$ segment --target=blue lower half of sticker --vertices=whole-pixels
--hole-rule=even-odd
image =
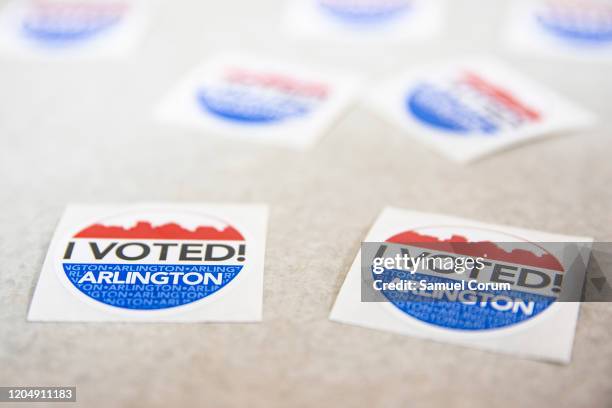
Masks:
[[[396,291],[384,290],[383,294],[392,304],[404,313],[421,321],[440,327],[460,330],[475,331],[502,328],[526,321],[536,316],[549,307],[555,301],[554,297],[546,296],[514,290],[474,290],[464,289],[442,290],[421,290],[418,285],[431,283],[446,284],[456,284],[458,280],[418,273],[412,274],[404,271],[388,270],[382,275],[383,282],[392,282],[398,279],[415,282],[419,289],[412,291]],[[374,279],[381,279],[380,275]]]
[[[536,16],[537,21],[542,28],[559,38],[578,44],[587,45],[603,45],[612,43],[612,24],[605,26],[589,26],[581,24],[579,20],[575,21],[562,21],[552,18],[548,18],[544,16]]]
[[[80,25],[59,23],[53,24],[48,22],[42,23],[25,21],[22,26],[22,31],[26,37],[44,45],[60,47],[81,43],[109,30],[109,29],[117,24],[118,19],[112,19],[96,24],[84,24]]]
[[[477,113],[450,92],[438,88],[432,85],[426,84],[422,84],[411,91],[406,99],[406,109],[416,118],[420,121],[432,127],[459,135],[466,135],[472,133],[494,134],[498,129],[497,126]]]
[[[229,121],[247,124],[270,124],[286,120],[286,119],[304,116],[310,112],[311,108],[309,104],[290,96],[276,95],[267,95],[259,92],[255,89],[251,90],[247,89],[225,88],[211,88],[201,89],[196,96],[201,107],[215,116]]]
[[[126,309],[139,310],[151,310],[171,308],[188,304],[205,298],[222,289],[238,275],[242,269],[242,265],[180,265],[158,264],[109,264],[87,263],[63,263],[63,269],[67,278],[80,292],[93,299],[107,305]]]

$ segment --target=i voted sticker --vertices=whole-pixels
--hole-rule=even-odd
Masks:
[[[404,129],[407,133],[453,159],[464,162],[476,159],[516,143],[562,131],[578,129],[592,124],[594,120],[593,116],[581,108],[495,61],[483,59],[474,59],[414,70],[384,82],[367,96],[365,102],[383,116]]]
[[[371,43],[384,43],[421,40],[433,37],[441,31],[443,16],[444,2],[439,0],[293,0],[288,7],[285,19],[285,28],[292,35],[298,38],[324,42],[349,43],[360,45]]]
[[[494,135],[506,130],[516,129],[529,124],[538,122],[541,118],[541,114],[536,110],[526,105],[522,102],[508,90],[474,72],[464,71],[446,81],[425,81],[417,84],[408,91],[406,99],[406,108],[408,112],[421,122],[439,130],[458,135]]]
[[[31,7],[25,11],[21,25],[23,36],[42,46],[59,47],[67,47],[88,41],[111,30],[121,22],[128,10],[128,3],[122,2],[81,2],[77,3],[69,2],[54,2],[41,0],[32,2]]]
[[[508,44],[517,51],[529,53],[540,56],[568,57],[580,60],[610,60],[612,56],[612,3],[608,0],[551,0],[523,1],[514,2],[511,12],[505,35]]]
[[[123,207],[73,206],[68,208],[53,239],[30,310],[29,320],[157,320],[176,319],[180,321],[256,320],[261,312],[262,250],[265,244],[265,209],[257,206],[212,206],[135,205]],[[70,304],[83,306],[72,311],[68,309]]]
[[[581,293],[592,242],[590,238],[562,236],[531,230],[490,224],[449,216],[414,212],[395,208],[385,208],[364,239],[361,249],[350,268],[331,312],[330,319],[339,322],[505,353],[558,362],[566,362],[570,360],[579,303],[567,299],[578,299]]]
[[[300,80],[289,75],[254,69],[233,67],[229,67],[218,81],[203,85],[197,90],[197,100],[206,112],[230,122],[250,124],[275,124],[315,114],[320,105],[325,103],[329,95],[330,86],[322,82]]]
[[[174,88],[161,103],[155,115],[161,120],[214,134],[237,137],[248,142],[263,142],[298,148],[308,148],[329,128],[354,98],[359,81],[356,76],[332,74],[287,63],[243,56],[221,56],[197,68]]]
[[[503,271],[506,282],[513,283],[507,289],[494,286],[490,289],[474,290],[463,284],[464,289],[453,291],[407,291],[399,292],[388,290],[381,291],[391,303],[408,316],[438,327],[475,332],[509,327],[535,318],[550,307],[555,301],[561,290],[564,268],[555,255],[538,244],[512,234],[506,234],[502,231],[462,226],[424,226],[394,234],[384,242],[415,248],[421,254],[446,249],[443,253],[453,256],[483,257],[483,267],[459,274],[450,274],[445,271],[435,269],[406,274],[398,270],[391,270],[383,276],[388,283],[398,278],[410,280],[422,286],[443,283],[449,285],[457,282],[458,277],[464,282],[475,279],[479,282],[489,282]],[[509,271],[515,272],[511,281]]]
[[[548,0],[539,5],[534,12],[534,17],[537,23],[544,31],[561,40],[583,46],[612,43],[612,2],[595,0]]]
[[[148,17],[148,3],[138,0],[96,0],[92,1],[78,0],[15,0],[8,3],[0,14],[0,51],[13,56],[43,58],[90,58],[122,56],[132,49],[143,33]]]

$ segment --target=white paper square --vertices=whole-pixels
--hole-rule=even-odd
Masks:
[[[612,61],[612,0],[518,0],[513,2],[504,34],[506,43],[515,51],[536,56],[557,57],[589,61]]]
[[[155,112],[159,120],[195,129],[238,138],[243,141],[268,143],[298,149],[310,147],[326,132],[355,98],[359,83],[358,77],[330,73],[289,63],[239,55],[224,55],[205,63],[186,76],[163,100]]]
[[[575,328],[579,310],[579,302],[554,302],[538,314],[518,323],[480,330],[464,330],[446,327],[438,322],[433,323],[413,316],[390,302],[361,302],[361,254],[358,253],[347,275],[331,312],[330,319],[334,321],[428,339],[550,361],[566,363],[570,361]],[[549,245],[556,242],[578,243],[574,260],[580,259],[583,263],[588,259],[592,242],[590,238],[555,235],[536,231],[489,224],[448,216],[414,212],[393,208],[386,208],[378,218],[365,238],[363,242],[385,242],[400,233],[411,231],[441,239],[448,239],[457,234],[465,237],[471,242],[489,241],[499,245],[509,242],[524,242],[529,248],[535,243],[540,246],[539,251],[545,251],[557,258],[566,271],[573,260],[559,254],[564,245]],[[574,268],[572,272],[577,271],[576,276],[564,277],[564,282],[571,282],[572,289],[580,293],[584,278],[584,271]]]
[[[140,0],[10,0],[0,12],[0,55],[39,60],[51,60],[96,59],[124,57],[136,46],[144,34],[149,20],[152,1]]]
[[[441,32],[445,2],[441,0],[393,0],[389,1],[371,0],[292,0],[288,7],[285,18],[284,27],[286,31],[297,38],[345,44],[391,43],[409,41],[420,41],[431,38]]]
[[[494,60],[479,58],[436,65],[410,71],[382,83],[367,96],[364,102],[385,118],[405,130],[408,135],[428,145],[451,159],[461,162],[471,161],[518,143],[556,133],[579,129],[593,124],[595,120],[593,115],[560,96],[517,73]]]
[[[267,217],[267,207],[261,205],[165,204],[144,203],[124,205],[69,205],[58,225],[48,251],[29,311],[28,321],[105,322],[253,322],[262,320],[263,275]]]

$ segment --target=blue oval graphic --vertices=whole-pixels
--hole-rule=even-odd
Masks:
[[[375,24],[387,22],[405,14],[411,7],[410,2],[384,2],[374,1],[370,2],[348,1],[342,2],[321,0],[318,5],[329,15],[342,22],[354,24]]]
[[[277,92],[269,93],[253,87],[235,86],[226,86],[202,88],[197,94],[197,99],[200,106],[210,113],[220,118],[233,122],[249,124],[274,124],[289,119],[307,115],[313,108],[312,103],[294,96]]]
[[[557,37],[570,42],[595,45],[602,44],[606,44],[612,42],[612,17],[607,19],[603,18],[598,18],[595,11],[590,12],[576,9],[558,12],[553,11],[537,13],[535,17],[539,25],[548,32]],[[612,15],[612,10],[608,12]]]
[[[33,17],[25,19],[22,24],[22,31],[26,37],[45,45],[56,46],[65,46],[83,42],[95,37],[117,25],[121,18],[118,16],[101,17],[96,19],[91,19],[85,18],[81,20],[74,18],[64,18],[60,16],[55,17],[51,16],[46,18],[40,17]]]
[[[494,134],[498,130],[498,126],[488,120],[463,103],[460,99],[448,91],[443,90],[429,84],[423,84],[418,86],[410,92],[405,101],[407,110],[420,121],[435,128],[460,135],[466,135],[474,133]]]

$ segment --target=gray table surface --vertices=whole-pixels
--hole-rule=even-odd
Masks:
[[[507,2],[454,0],[445,36],[425,46],[398,46],[355,53],[326,45],[299,45],[277,34],[283,1],[164,2],[143,45],[124,61],[91,63],[33,63],[0,59],[0,385],[77,385],[79,403],[84,406],[337,406],[513,406],[612,407],[612,304],[583,304],[578,324],[572,362],[561,366],[333,323],[326,319],[343,279],[366,231],[382,208],[389,205],[559,233],[612,240],[612,164],[611,159],[612,65],[561,61],[515,55],[501,47],[497,33]],[[374,79],[437,59],[483,53],[497,56],[535,79],[582,103],[603,119],[595,129],[522,146],[468,166],[452,164],[361,107],[351,108],[313,150],[302,153],[262,145],[240,144],[221,137],[159,125],[150,116],[156,102],[180,76],[208,55],[236,49],[366,73]],[[266,259],[263,323],[257,324],[45,324],[25,322],[26,313],[53,230],[65,205],[70,202],[102,203],[135,201],[220,202],[266,202],[271,208]]]

